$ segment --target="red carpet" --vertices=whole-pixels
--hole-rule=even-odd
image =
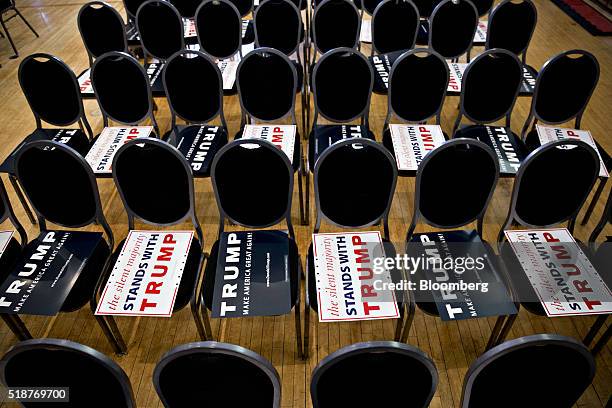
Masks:
[[[551,0],[574,20],[593,35],[612,35],[612,22],[593,7],[581,0]]]

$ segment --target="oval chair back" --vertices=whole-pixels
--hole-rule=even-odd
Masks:
[[[212,164],[211,179],[220,215],[219,235],[223,231],[225,218],[237,224],[252,228],[265,228],[286,220],[290,237],[295,237],[291,221],[291,206],[293,190],[293,171],[288,156],[270,142],[260,139],[237,139],[221,148],[215,156]]]
[[[436,124],[440,125],[440,116],[445,97],[449,79],[449,68],[444,58],[433,50],[419,48],[408,51],[398,58],[393,65],[390,72],[388,98],[388,109],[384,127],[386,129],[393,114],[404,121],[414,123],[424,122],[433,116],[436,116]],[[416,99],[414,95],[420,95]]]
[[[420,17],[424,19],[429,19],[435,7],[439,1],[440,0],[412,0],[417,8],[419,12]]]
[[[286,55],[279,51],[271,48],[257,48],[245,56],[241,61],[238,67],[236,77],[237,86],[241,108],[244,114],[241,125],[243,128],[245,119],[250,123],[253,119],[266,122],[277,121],[290,115],[292,124],[296,124],[295,105],[295,98],[297,83],[297,72],[295,66]]]
[[[538,227],[545,228],[569,221],[568,230],[572,232],[577,215],[590,193],[599,173],[600,163],[598,156],[594,149],[583,141],[571,139],[566,139],[547,143],[534,150],[521,164],[515,178],[509,212],[507,218],[498,235],[499,242],[503,239],[504,231],[515,221],[524,226],[532,228]],[[563,191],[563,199],[557,199],[559,191]]]
[[[176,126],[177,117],[191,124],[206,124],[220,115],[223,127],[227,127],[223,110],[223,81],[219,68],[210,58],[200,51],[183,50],[176,53],[167,60],[163,72],[164,89],[172,116],[172,129]]]
[[[479,17],[482,17],[488,14],[492,7],[494,2],[494,0],[471,0],[476,8]]]
[[[201,2],[202,1],[196,0],[172,0],[171,3],[177,10],[182,18],[189,19],[194,18],[197,9]]]
[[[230,0],[230,1],[237,9],[238,10],[241,17],[246,17],[253,10],[254,4],[253,0]]]
[[[313,58],[312,64],[316,63],[316,52],[323,54],[333,49],[342,47],[358,49],[361,23],[359,11],[353,2],[349,0],[325,0],[317,5],[314,10],[312,26],[313,28],[313,38],[315,49],[315,54]]]
[[[247,407],[246,406],[280,408],[281,386],[279,374],[270,362],[255,352],[236,345],[211,341],[206,341],[180,345],[166,353],[156,365],[153,375],[153,382],[156,390],[165,407],[176,408],[191,406],[224,406]]]
[[[77,21],[80,34],[88,54],[90,66],[93,64],[93,60],[104,53],[112,51],[127,52],[128,48],[124,21],[120,14],[110,4],[100,1],[93,1],[83,5],[79,11]]]
[[[129,229],[134,229],[134,220],[138,219],[148,224],[159,226],[168,226],[177,224],[189,218],[193,224],[198,235],[198,239],[203,243],[201,227],[195,213],[195,202],[193,177],[191,169],[183,155],[173,146],[158,139],[150,138],[139,138],[130,141],[119,148],[113,159],[113,178],[127,212]],[[159,195],[163,190],[163,198]]]
[[[456,59],[466,53],[471,49],[478,22],[478,13],[476,8],[470,0],[442,0],[435,8],[430,18],[429,48],[434,50],[447,59]]]
[[[319,113],[323,118],[331,121],[345,123],[361,118],[362,125],[367,125],[368,121],[370,102],[374,79],[373,69],[366,58],[360,52],[350,48],[336,48],[324,54],[315,66],[312,75],[312,85],[315,105],[313,125],[316,125]]]
[[[497,157],[490,147],[475,139],[457,138],[446,142],[426,155],[419,166],[416,179],[414,213],[406,238],[407,243],[411,240],[417,223],[422,220],[432,227],[448,229],[462,227],[476,220],[478,232],[482,237],[482,226],[485,213],[494,191],[499,177],[499,165]],[[462,197],[449,205],[449,197]]]
[[[438,384],[437,368],[431,358],[418,348],[403,343],[388,341],[373,341],[349,345],[332,353],[319,362],[312,374],[310,391],[314,408],[321,408],[335,406],[338,400],[338,389],[344,390],[342,399],[344,406],[400,407],[405,406],[423,408],[428,407]],[[400,389],[406,391],[401,393],[389,392],[378,393],[367,387],[360,386],[364,373],[375,373],[385,373],[384,382],[384,389]]]
[[[393,158],[385,147],[372,140],[365,138],[360,138],[358,142],[353,139],[344,139],[337,142],[324,151],[316,163],[314,173],[314,186],[317,214],[315,233],[319,231],[322,219],[344,228],[358,228],[383,223],[386,237],[388,238],[388,217],[397,181],[397,167]],[[354,176],[359,173],[359,177]]]
[[[575,119],[575,127],[580,129],[580,124],[583,113],[598,82],[600,69],[598,61],[591,53],[581,50],[571,50],[559,54],[553,57],[544,64],[537,78],[530,113],[523,129],[523,136],[529,127],[532,119],[548,124],[558,124],[567,122]]]
[[[165,0],[148,0],[139,7],[136,16],[136,25],[140,36],[140,40],[146,56],[147,54],[161,61],[165,61],[173,54],[185,48],[184,37],[184,26],[183,21],[177,9],[169,2]]]
[[[123,0],[124,8],[126,11],[128,21],[135,24],[136,18],[136,16],[138,9],[146,0]]]
[[[216,59],[225,59],[231,57],[237,53],[241,55],[242,39],[242,20],[239,12],[235,5],[227,0],[206,0],[201,3],[196,12],[195,22],[198,39],[201,51]]]
[[[527,49],[531,40],[537,21],[537,9],[531,0],[503,0],[492,10],[488,20],[488,28],[485,49],[500,48],[508,50],[518,56],[522,54],[522,63],[526,64],[526,57]]]
[[[373,16],[374,12],[377,7],[383,0],[359,0],[355,2],[355,3],[358,8],[359,9],[363,12],[364,12],[370,16]]]
[[[83,104],[77,79],[73,71],[60,59],[49,54],[37,53],[25,57],[19,65],[18,76],[19,83],[36,121],[37,128],[41,128],[43,121],[54,126],[67,126],[82,121],[88,132],[88,136],[92,137],[91,129],[84,113]]]
[[[16,176],[35,212],[38,218],[41,231],[46,229],[46,221],[68,228],[78,228],[97,223],[103,226],[112,244],[113,236],[103,213],[98,189],[93,171],[90,166],[80,154],[70,147],[55,141],[41,140],[27,143],[19,149],[16,159]]]
[[[136,407],[132,389],[128,376],[119,365],[103,353],[84,345],[67,340],[53,339],[32,339],[18,343],[5,354],[0,362],[0,377],[3,385],[9,387],[65,387],[69,389],[68,393],[69,402],[65,406],[76,407],[92,406],[92,400],[99,406],[123,408],[132,408]],[[40,402],[22,404],[26,407],[33,407],[40,406]],[[34,370],[23,369],[26,367],[37,367]]]
[[[463,116],[478,124],[485,124],[495,122],[506,117],[506,126],[510,126],[511,113],[520,89],[523,75],[523,66],[515,54],[503,49],[490,49],[479,55],[467,66],[462,79],[462,87],[460,101],[460,110],[453,129],[453,133],[457,130]]]
[[[595,360],[588,348],[573,338],[554,334],[537,334],[507,341],[489,350],[473,362],[465,376],[461,404],[462,408],[482,408],[496,406],[518,407],[523,406],[548,406],[562,408],[571,408],[590,385],[595,375]],[[529,369],[528,367],[546,367],[553,372],[564,372],[563,376],[544,376],[540,370]]]
[[[108,126],[109,119],[122,124],[134,125],[139,123],[150,117],[157,132],[158,130],[153,111],[152,94],[149,79],[144,69],[135,58],[125,53],[111,52],[103,55],[96,59],[92,67],[91,74],[92,86],[104,118],[104,126]]]
[[[255,48],[266,47],[273,48],[288,56],[298,51],[300,43],[300,35],[303,28],[300,11],[294,3],[288,0],[266,0],[261,3],[255,11],[253,21],[255,33]],[[299,51],[297,55],[301,59]]]
[[[378,3],[374,11],[371,23],[372,41],[372,56],[375,53],[381,54],[404,50],[408,50],[414,48],[420,23],[419,11],[411,0],[402,1],[394,0],[385,0]]]

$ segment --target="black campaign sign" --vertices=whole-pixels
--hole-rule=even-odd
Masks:
[[[207,174],[211,166],[214,154],[226,141],[225,130],[221,127],[200,125],[202,126],[188,126],[178,132],[176,148],[185,156],[195,175],[202,174]]]
[[[52,316],[57,314],[80,274],[87,261],[102,239],[102,234],[95,232],[65,231],[43,231],[38,238],[29,243],[25,249],[21,259],[0,287],[0,313],[46,315]]]
[[[479,134],[478,139],[486,144],[493,149],[498,158],[500,169],[500,173],[510,175],[516,174],[519,168],[521,163],[526,156],[525,150],[509,128],[496,126],[485,126],[487,135]]]
[[[289,273],[289,239],[286,233],[281,231],[250,231],[248,232],[239,232],[223,233],[219,243],[219,252],[218,256],[213,299],[212,317],[266,316],[287,314],[291,309],[291,294]]]
[[[387,92],[390,73],[392,67],[394,63],[405,51],[398,51],[390,53],[372,56],[368,58],[371,65],[375,73],[374,78],[374,91],[378,93],[385,93]]]

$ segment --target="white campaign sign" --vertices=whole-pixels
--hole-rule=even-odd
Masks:
[[[396,301],[395,294],[392,290],[377,290],[373,287],[392,283],[388,270],[381,273],[374,273],[374,258],[385,257],[384,249],[381,237],[379,232],[355,232],[353,233],[331,233],[313,234],[313,244],[314,262],[319,315],[319,322],[326,322],[399,318],[399,312]]]
[[[360,41],[366,43],[372,43],[371,19],[362,19],[361,27],[360,32]]]
[[[461,92],[461,85],[463,74],[468,64],[464,63],[453,63],[447,62],[449,67],[449,81],[447,89],[448,92]]]
[[[179,286],[193,237],[193,231],[153,231],[131,230],[126,240],[105,287],[96,311],[95,315],[148,316],[167,317],[171,316]]]
[[[94,92],[90,76],[91,69],[86,69],[88,70],[84,71],[78,79],[78,83],[80,90],[81,94],[93,94]]]
[[[0,255],[1,257],[11,239],[13,235],[14,231],[10,230],[6,230],[4,231],[0,231]]]
[[[218,60],[217,64],[222,75],[223,85],[223,89],[227,90],[231,90],[233,87],[235,82],[237,69],[239,64],[239,59],[224,59],[222,60]]]
[[[607,169],[595,142],[589,130],[583,130],[564,128],[560,128],[544,126],[537,124],[536,129],[538,134],[539,140],[542,145],[553,141],[567,139],[578,139],[585,142],[595,149],[600,161],[600,168],[599,177],[610,177]]]
[[[506,237],[511,245],[514,252],[549,317],[560,316],[603,314],[612,313],[612,293],[575,241],[566,228],[552,228],[536,230],[517,230],[505,231]]]
[[[184,30],[184,37],[187,38],[196,37],[197,35],[196,27],[194,19],[188,18],[183,18]]]
[[[135,138],[148,137],[153,130],[153,126],[138,126],[134,127],[105,127],[89,151],[85,158],[96,174],[110,174],[112,171],[112,163],[115,153],[122,145]]]
[[[416,171],[419,165],[426,154],[438,147],[446,141],[440,125],[412,125],[390,124],[390,131],[397,164],[399,170],[403,170]]]
[[[477,27],[473,41],[473,42],[478,44],[482,44],[486,42],[488,27],[488,21],[479,21]]]
[[[257,138],[266,140],[272,143],[284,152],[292,163],[293,161],[296,132],[296,125],[246,125],[244,129],[242,137],[245,139],[250,139]]]

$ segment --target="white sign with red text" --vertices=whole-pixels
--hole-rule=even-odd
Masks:
[[[250,139],[255,138],[267,140],[283,151],[292,163],[293,160],[296,134],[296,125],[245,125],[242,137],[246,139]]]
[[[194,19],[190,18],[183,18],[184,30],[184,37],[187,38],[196,37],[197,35],[196,27]]]
[[[447,92],[461,92],[461,86],[463,74],[468,64],[466,63],[455,63],[447,62],[449,67],[449,80],[447,88]]]
[[[488,27],[488,21],[479,21],[477,27],[473,41],[475,43],[479,44],[483,44],[486,42]]]
[[[374,272],[374,260],[379,257],[386,257],[380,232],[330,233],[313,234],[313,252],[314,256],[316,285],[318,301],[319,321],[326,322],[398,318],[399,314],[395,294],[392,290],[385,290],[391,282],[391,277],[387,269],[379,273]]]
[[[609,174],[605,165],[601,157],[601,155],[589,130],[583,130],[564,128],[560,128],[538,125],[536,127],[539,139],[539,140],[542,145],[553,141],[567,139],[578,139],[590,145],[596,151],[600,161],[600,168],[599,177],[609,177]]]
[[[89,151],[85,158],[96,174],[110,174],[112,171],[112,161],[117,150],[124,144],[135,138],[148,137],[153,130],[153,126],[138,126],[134,127],[105,127]]]
[[[80,75],[78,79],[78,83],[80,90],[81,94],[94,94],[94,92],[92,82],[90,76],[91,71],[92,70],[88,69]]]
[[[612,293],[566,228],[552,228],[536,230],[517,230],[505,231],[505,235],[547,314],[549,317],[598,314],[605,314],[612,313]]]
[[[105,287],[96,311],[95,315],[148,316],[167,317],[171,316],[182,275],[187,259],[193,236],[193,231],[153,231],[131,230],[126,240]]]
[[[390,124],[390,131],[395,155],[399,171],[402,170],[416,171],[426,154],[438,147],[446,141],[440,125],[412,125]]]

